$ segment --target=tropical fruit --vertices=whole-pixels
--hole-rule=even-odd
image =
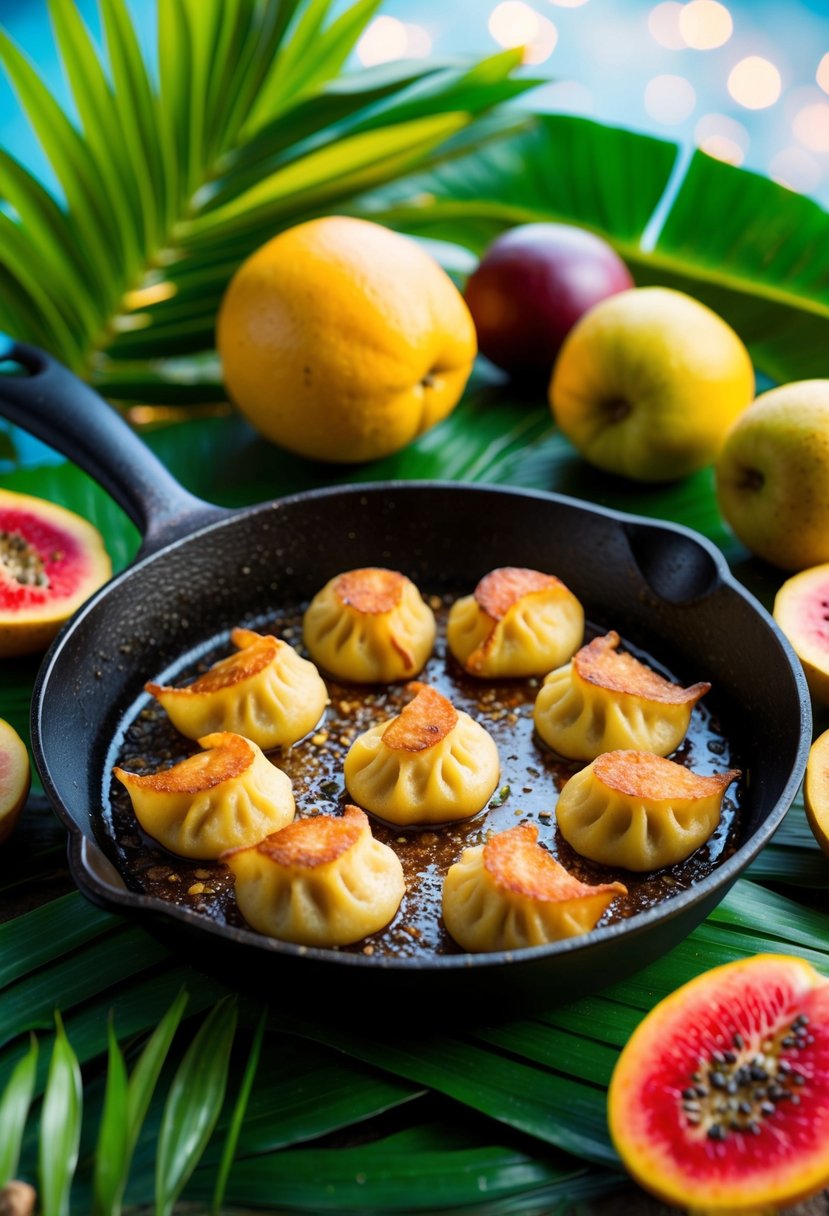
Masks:
[[[754,375],[749,355],[739,337],[717,314],[685,294],[671,289],[651,287],[621,292],[595,305],[571,330],[562,347],[554,369],[548,394],[558,427],[590,463],[609,472],[650,483],[681,478],[713,462],[731,425],[754,397]]]
[[[740,540],[756,555],[784,570],[797,571],[829,561],[829,496],[826,491],[829,474],[829,378],[790,383],[762,394],[736,422],[726,439],[716,465],[717,496],[722,514]]]
[[[236,272],[223,299],[217,322],[217,343],[223,364],[225,384],[232,401],[263,436],[308,458],[345,463],[370,460],[395,452],[450,413],[461,396],[476,353],[475,327],[460,293],[432,257],[413,241],[367,221],[335,216],[313,220],[283,232],[255,252]]]
[[[0,657],[33,653],[44,650],[67,618],[111,576],[111,564],[98,531],[84,519],[63,508],[31,496],[0,489]]]
[[[31,776],[29,757],[25,745],[13,727],[0,718],[0,844],[6,841],[14,829],[26,800],[30,786]]]
[[[566,335],[583,314],[605,297],[635,286],[625,263],[607,242],[587,230],[570,225],[553,223],[536,223],[516,226],[495,239],[466,283],[464,295],[475,323],[480,350],[496,365],[516,375],[542,374],[548,380],[556,355]]]
[[[829,705],[829,564],[822,564],[802,571],[782,584],[775,598],[773,613],[775,620],[791,644],[801,663],[812,695],[822,704]]]
[[[811,747],[807,766],[804,791],[807,816],[814,835],[822,851],[829,857],[829,730],[818,737]]]
[[[820,1191],[829,1180],[829,982],[803,960],[781,955],[760,955],[711,970],[686,984],[656,1006],[635,1031],[620,1055],[609,1089],[609,1120],[612,1139],[627,1169],[641,1185],[669,1203],[709,1214],[776,1212]]]

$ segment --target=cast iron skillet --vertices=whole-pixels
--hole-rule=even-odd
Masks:
[[[135,521],[145,539],[137,560],[82,608],[52,646],[37,678],[32,711],[32,745],[46,792],[69,833],[69,863],[77,886],[98,905],[140,920],[190,958],[240,984],[251,979],[273,993],[286,990],[342,1009],[378,999],[403,1007],[415,998],[476,1013],[572,998],[636,970],[674,945],[709,913],[779,825],[802,779],[811,731],[809,699],[799,663],[767,614],[732,578],[721,556],[708,541],[683,527],[646,521],[549,494],[441,483],[388,483],[319,490],[229,513],[186,493],[109,406],[71,374],[37,349],[15,344],[6,356],[28,375],[0,378],[0,413],[56,447],[95,477]],[[309,599],[327,580],[346,568],[387,564],[430,590],[472,588],[486,571],[504,564],[556,572],[583,600],[588,616],[717,689],[727,729],[749,771],[743,838],[736,852],[700,883],[650,910],[578,938],[517,953],[390,959],[295,946],[217,924],[190,910],[130,891],[95,839],[109,781],[108,752],[147,678],[237,622]]]

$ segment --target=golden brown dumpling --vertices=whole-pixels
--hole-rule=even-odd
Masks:
[[[171,767],[152,774],[138,775],[116,767],[112,771],[129,793],[137,819],[144,830],[172,853],[194,859],[215,860],[227,849],[255,843],[291,822],[296,809],[289,777],[269,762],[255,743],[236,734],[220,731],[197,740],[204,750]]]
[[[499,762],[496,744],[485,729],[430,686],[415,683],[412,687],[417,696],[395,718],[377,725],[356,738],[345,759],[345,778],[348,791],[357,804],[384,820],[402,825],[438,824],[471,817],[483,809],[498,784]]]
[[[258,931],[272,937],[304,945],[328,947],[353,943],[384,927],[394,916],[406,891],[401,863],[392,849],[373,838],[366,815],[356,807],[347,806],[343,817],[321,815],[300,819],[252,847],[233,851],[223,858],[234,874],[237,904],[248,923]]]
[[[238,653],[221,660],[188,686],[176,687],[148,683],[145,689],[157,698],[179,732],[192,740],[217,731],[230,731],[243,735],[265,750],[290,746],[313,730],[320,720],[328,699],[327,688],[313,664],[296,653],[290,645],[276,637],[238,628],[231,632],[231,641]]]
[[[450,650],[471,675],[490,678],[525,677],[545,674],[568,660],[584,639],[584,614],[581,604],[559,579],[537,571],[521,568],[506,567],[493,570],[480,581],[473,594],[456,601],[450,612],[447,627],[447,639]]]
[[[464,850],[460,860],[448,869],[443,892],[443,917],[447,929],[456,942],[470,953],[512,950],[539,945],[585,933],[594,927],[611,901],[627,889],[617,882],[589,887],[567,872],[547,850],[537,843],[538,828],[526,823],[493,836],[486,844]]]
[[[629,654],[618,652],[619,635],[612,631],[579,649],[571,664],[549,674],[537,697],[534,712],[535,725],[540,737],[559,754],[571,759],[591,760],[604,752],[623,749],[642,750],[665,756],[677,749],[687,732],[693,707],[711,687],[709,683],[697,683],[687,689],[672,683]]]
[[[401,573],[381,568],[363,568],[344,573],[333,579],[315,596],[305,614],[303,628],[305,645],[316,663],[335,678],[358,683],[385,683],[408,679],[419,673],[432,652],[436,630],[434,615],[413,583]]]
[[[712,776],[697,775],[681,765],[649,753],[626,750],[604,753],[568,781],[560,794],[556,811],[559,832],[577,853],[593,861],[640,872],[656,870],[683,861],[709,838],[719,822],[725,789],[740,775],[739,769]]]

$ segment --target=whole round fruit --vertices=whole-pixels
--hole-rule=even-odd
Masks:
[[[775,598],[773,613],[775,620],[791,644],[801,663],[811,694],[820,703],[829,706],[829,564],[823,564],[803,571],[789,578],[780,588]]]
[[[412,240],[367,221],[336,216],[313,220],[281,233],[246,260],[231,280],[218,315],[217,342],[229,396],[254,427],[269,440],[308,458],[347,463],[374,459],[395,452],[449,414],[461,396],[476,353],[474,325],[461,295],[439,265]]]
[[[624,1047],[611,1079],[608,1102],[611,1137],[627,1169],[641,1185],[669,1203],[709,1214],[774,1212],[820,1191],[829,1181],[829,982],[803,960],[781,955],[760,955],[713,969],[681,987],[649,1013]]]
[[[718,315],[694,299],[675,290],[653,287],[622,292],[598,304],[577,323],[564,343],[554,369],[549,392],[551,408],[560,429],[589,462],[599,468],[637,480],[653,482],[679,479],[709,464],[717,454],[731,424],[753,399],[754,378],[750,357],[739,337]]]
[[[72,512],[38,498],[0,489],[0,657],[29,654],[45,649],[71,614],[111,576],[111,564],[98,531],[86,521]]]
[[[31,776],[29,757],[25,744],[11,725],[0,718],[0,844],[6,841],[14,829],[26,800],[30,786]]]
[[[515,227],[496,238],[467,282],[464,295],[476,326],[480,350],[496,365],[513,374],[541,373],[548,378],[556,355],[566,335],[585,312],[610,295],[632,288],[635,284],[625,264],[608,243],[587,230],[563,224],[535,223]]]
[[[805,805],[808,819],[816,840],[824,854],[829,858],[829,731],[825,731],[812,745],[808,758],[804,788]]]
[[[740,540],[754,553],[782,569],[797,571],[829,561],[829,380],[811,380],[788,384],[763,394],[738,421],[726,439],[716,467],[717,494],[721,512]]]

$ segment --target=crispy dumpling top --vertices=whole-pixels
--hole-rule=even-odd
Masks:
[[[446,927],[458,944],[472,952],[507,950],[542,944],[583,933],[594,927],[610,902],[618,895],[626,894],[626,888],[618,882],[590,886],[573,877],[547,850],[537,843],[538,829],[531,824],[521,824],[491,837],[484,845],[465,850],[460,861],[451,866],[444,884],[443,913]]]
[[[315,596],[305,614],[303,625],[304,642],[314,661],[333,676],[348,681],[362,683],[385,683],[410,678],[420,671],[431,654],[435,636],[435,617],[411,580],[399,572],[370,566],[346,572],[335,577]]]
[[[243,735],[265,750],[292,745],[313,730],[320,720],[328,699],[327,688],[313,664],[299,655],[283,640],[247,629],[235,628],[230,639],[237,652],[217,662],[188,685],[178,687],[148,683],[144,688],[159,700],[176,728],[188,738],[197,739],[203,735],[223,730]]]
[[[214,860],[227,849],[252,844],[289,823],[296,812],[290,779],[267,760],[255,743],[231,732],[216,732],[197,741],[203,750],[168,768],[149,774],[130,773],[117,766],[112,771],[128,792],[137,818],[143,829],[172,853],[195,859]]]
[[[234,874],[237,902],[246,920],[261,933],[303,945],[334,946],[355,942],[385,926],[394,917],[405,891],[401,862],[392,849],[373,838],[366,814],[350,804],[342,816],[319,815],[297,820],[254,846],[230,851],[222,857]]]
[[[494,570],[481,579],[472,595],[458,599],[451,609],[447,627],[447,640],[451,651],[470,674],[481,677],[501,678],[543,675],[568,660],[583,639],[584,616],[581,604],[557,577],[527,568],[503,567]]]
[[[738,769],[710,776],[695,774],[682,765],[650,753],[625,750],[604,753],[568,781],[561,792],[556,809],[558,827],[565,840],[581,855],[597,862],[641,872],[660,869],[686,859],[709,838],[719,822],[724,794],[728,786],[741,775]]]
[[[591,760],[604,752],[627,749],[648,751],[665,757],[678,747],[687,733],[693,708],[711,686],[704,681],[685,688],[672,682],[628,653],[618,652],[619,634],[612,631],[581,648],[570,663],[549,674],[539,692],[534,709],[535,726],[542,739],[558,753],[571,759]]]
[[[628,653],[618,651],[620,636],[615,630],[596,638],[576,652],[573,658],[573,667],[576,674],[582,681],[610,691],[630,694],[646,700],[667,705],[693,705],[712,688],[709,682],[699,682],[686,688],[672,682]]]
[[[408,687],[416,695],[395,718],[372,727],[354,741],[345,759],[345,783],[352,798],[360,805],[383,820],[403,825],[438,824],[474,816],[485,806],[498,784],[499,762],[496,745],[486,730],[466,713],[455,709],[451,702],[432,687],[415,681]]]

